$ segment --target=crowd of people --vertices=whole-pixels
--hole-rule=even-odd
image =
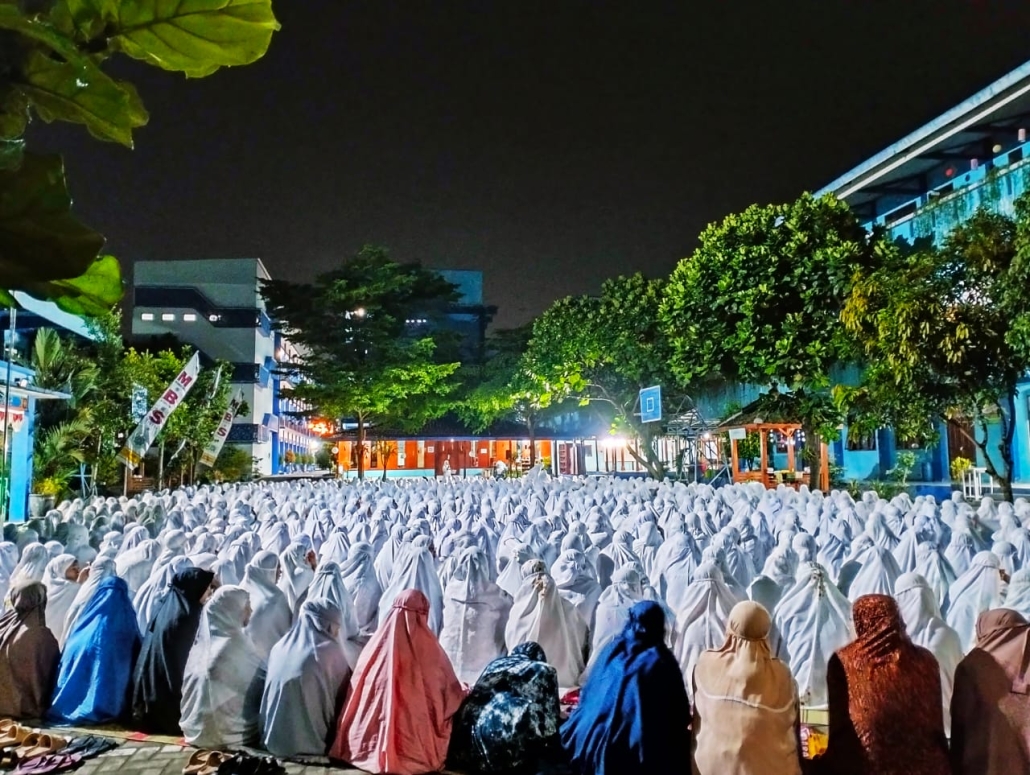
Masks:
[[[692,771],[698,775],[1009,775],[1030,770],[1030,504],[879,496],[816,491],[593,478],[551,478],[538,472],[516,480],[309,481],[208,486],[129,498],[66,502],[40,519],[5,527],[0,550],[0,717],[56,725],[123,723],[150,734],[180,735],[197,748],[223,750],[256,745],[279,757],[323,756],[376,774],[415,775],[450,767],[464,772],[622,774]],[[811,759],[802,744],[802,708],[828,713],[828,748]]]

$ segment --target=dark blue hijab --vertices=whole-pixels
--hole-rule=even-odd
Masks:
[[[54,724],[102,723],[115,720],[122,716],[126,708],[134,662],[140,648],[140,636],[126,582],[117,576],[103,579],[80,614],[67,638],[60,662],[56,688],[47,720]]]
[[[580,694],[580,702],[562,728],[562,744],[575,772],[587,775],[647,775],[688,771],[691,751],[689,733],[690,711],[680,666],[664,643],[665,615],[661,606],[652,600],[634,604],[623,632],[601,651]]]

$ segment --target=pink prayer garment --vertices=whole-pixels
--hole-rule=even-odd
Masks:
[[[446,759],[453,717],[467,692],[456,676],[449,660],[428,625],[429,603],[425,595],[417,590],[406,590],[397,596],[386,618],[362,652],[350,683],[347,699],[339,719],[330,757],[370,772],[394,775],[419,775],[442,769]]]

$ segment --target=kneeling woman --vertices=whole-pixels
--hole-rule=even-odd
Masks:
[[[0,616],[0,716],[17,719],[37,719],[42,717],[49,702],[59,658],[59,649],[56,639],[45,625],[45,611],[47,603],[47,593],[43,584],[36,582],[14,589],[11,594],[13,608]]]
[[[540,772],[542,764],[559,757],[561,751],[559,734],[560,712],[559,690],[556,670],[548,664],[543,650],[536,642],[527,642],[515,647],[509,656],[497,658],[488,664],[455,717],[448,759],[449,767],[465,771],[511,775]]]
[[[362,653],[350,683],[347,700],[337,726],[336,738],[330,751],[330,758],[344,761],[369,772],[396,775],[417,775],[441,770],[445,762],[453,717],[466,694],[456,676],[450,662],[429,626],[430,605],[426,596],[418,590],[409,589],[397,595],[388,614]]]
[[[76,619],[67,637],[59,668],[55,692],[47,720],[56,724],[95,724],[117,720],[125,714],[134,665],[141,644],[135,614],[125,581],[117,577],[109,577],[102,580]]]
[[[134,676],[133,717],[140,730],[150,733],[176,735],[180,733],[180,713],[183,679],[187,661],[200,623],[203,604],[214,581],[214,573],[194,567],[176,573],[145,634],[141,652]]]
[[[680,667],[665,643],[665,612],[654,600],[634,604],[626,627],[600,654],[581,692],[580,701],[561,731],[562,743],[574,771],[582,775],[645,775],[683,771],[683,765],[690,755],[690,709]]]

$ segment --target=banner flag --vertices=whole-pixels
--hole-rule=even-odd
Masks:
[[[209,467],[214,465],[223,446],[228,436],[237,413],[244,400],[242,389],[231,401],[221,419],[212,439],[206,447],[200,460],[200,464]]]
[[[199,372],[199,353],[195,353],[191,359],[149,410],[126,441],[118,456],[125,465],[131,468],[137,466],[143,458],[166,423],[170,415],[186,396],[196,380]]]

